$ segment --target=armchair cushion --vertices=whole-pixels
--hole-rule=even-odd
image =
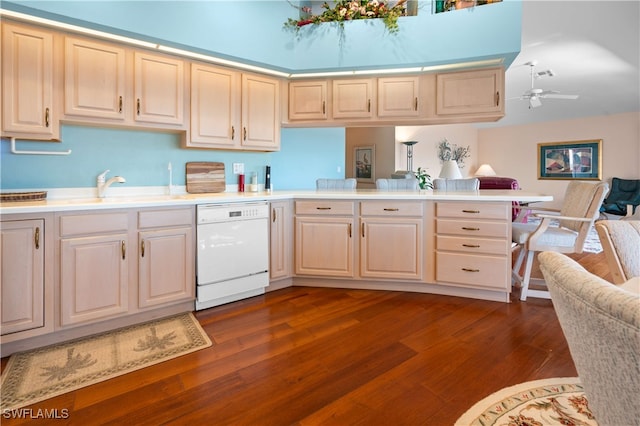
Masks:
[[[574,231],[554,226],[550,226],[541,236],[538,240],[538,244],[561,247],[574,247],[578,233]],[[518,223],[512,223],[512,241],[521,244],[525,244],[528,240],[530,236],[536,229],[539,225],[538,224]]]

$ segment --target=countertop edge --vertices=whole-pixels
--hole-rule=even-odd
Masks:
[[[382,191],[374,190],[355,190],[339,191],[317,190],[243,192],[224,192],[220,193],[141,196],[94,198],[48,199],[40,201],[24,201],[0,203],[0,215],[24,213],[58,212],[115,209],[152,207],[192,206],[201,204],[228,203],[306,199],[363,200],[413,200],[452,201],[516,201],[525,203],[553,201],[553,196],[530,192],[515,190],[484,190],[469,192],[454,192],[423,190],[417,191]]]

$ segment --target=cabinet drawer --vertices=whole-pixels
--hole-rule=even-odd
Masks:
[[[110,213],[75,215],[67,215],[59,217],[60,236],[65,237],[73,235],[118,232],[126,232],[128,229],[128,212],[119,212],[117,213]]]
[[[313,200],[309,201],[295,201],[295,214],[300,215],[354,215],[354,203],[349,201],[330,201]]]
[[[510,245],[505,239],[495,239],[475,238],[465,237],[443,236],[439,235],[436,239],[436,246],[438,251],[452,251],[482,254],[506,255],[509,253]]]
[[[510,219],[511,209],[511,204],[506,202],[502,203],[482,203],[438,202],[436,205],[436,216],[441,217],[466,218],[471,219]]]
[[[510,225],[510,223],[498,222],[476,221],[465,221],[450,219],[437,219],[436,224],[436,229],[438,234],[450,234],[463,236],[480,237],[486,237],[507,238]]]
[[[140,211],[138,214],[138,228],[147,228],[173,226],[190,226],[194,224],[194,211],[190,208],[186,208],[182,209],[152,210]]]
[[[410,202],[389,202],[391,201],[379,202],[360,202],[361,215],[366,216],[423,216],[424,204],[418,201]]]
[[[510,283],[510,257],[506,256],[481,256],[469,254],[443,253],[438,252],[436,255],[436,281],[463,284],[493,289],[508,290]]]

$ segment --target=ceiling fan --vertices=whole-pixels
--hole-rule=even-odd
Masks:
[[[559,92],[551,90],[544,90],[539,88],[535,88],[534,85],[535,79],[543,77],[552,77],[556,74],[551,70],[547,70],[538,72],[535,71],[535,66],[537,65],[537,61],[531,61],[524,64],[530,67],[531,83],[531,88],[523,93],[518,99],[523,100],[529,100],[529,109],[540,107],[542,104],[541,99],[565,99],[574,100],[578,98],[578,95],[570,95],[560,94]]]

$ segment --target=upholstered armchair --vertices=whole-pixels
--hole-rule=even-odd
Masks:
[[[376,179],[376,188],[380,190],[411,191],[415,191],[420,190],[418,180],[414,178],[410,178],[408,179]]]
[[[535,252],[548,251],[554,251],[562,253],[581,253],[587,236],[595,220],[599,214],[599,209],[608,190],[607,182],[571,181],[566,189],[562,207],[559,211],[555,210],[534,207],[530,207],[533,215],[541,219],[540,224],[512,222],[512,242],[519,246],[520,250],[514,265],[512,274],[513,280],[521,284],[521,291],[520,300],[525,301],[528,295],[535,297],[550,298],[547,289],[529,289],[532,268]],[[523,275],[519,274],[523,261],[526,257],[526,263]]]
[[[342,179],[331,179],[321,178],[316,180],[316,188],[324,190],[351,190],[356,189],[357,183],[356,179],[352,178]]]
[[[601,242],[606,259],[612,275],[612,282],[615,284],[621,284],[627,281],[633,277],[640,277],[640,220],[603,220],[596,222],[595,227]]]
[[[628,291],[629,285],[616,286],[587,271],[571,258],[555,252],[544,252],[539,255],[540,267],[549,288],[553,305],[569,347],[570,352],[596,421],[600,425],[638,425],[640,421],[640,405],[638,401],[640,394],[640,297],[637,288]]]
[[[479,184],[479,189],[484,190],[484,189],[503,190],[519,190],[520,188],[517,180],[513,178],[494,176],[478,176]],[[512,213],[512,220],[515,220],[520,212],[521,206],[519,202],[513,200],[512,205],[513,206]],[[526,223],[526,212],[524,212],[522,221]]]
[[[604,201],[600,211],[605,214],[611,214],[621,216],[628,215],[628,206],[632,206],[630,212],[632,215],[640,204],[640,180],[619,179],[615,177],[612,179],[611,190],[607,197]]]

